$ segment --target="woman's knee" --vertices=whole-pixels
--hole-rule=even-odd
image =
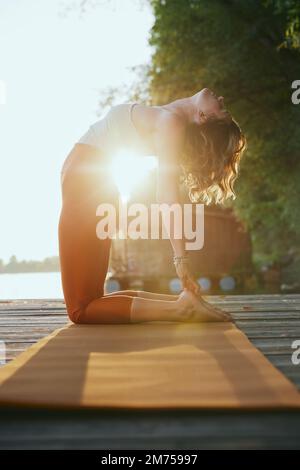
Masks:
[[[67,303],[67,311],[69,318],[73,323],[78,324],[83,324],[90,323],[90,310],[93,306],[94,302],[103,296],[103,292],[100,288],[99,294],[95,297],[96,298],[92,297],[73,303],[73,305]]]
[[[87,305],[81,305],[76,308],[67,307],[67,313],[69,318],[73,323],[77,324],[81,324],[85,323],[84,319],[85,317],[85,313]]]

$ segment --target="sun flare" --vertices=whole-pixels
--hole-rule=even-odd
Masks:
[[[157,158],[154,156],[140,156],[132,152],[123,150],[117,153],[112,159],[110,167],[110,172],[114,181],[117,186],[121,196],[121,200],[124,202],[128,201],[133,190],[142,183],[144,179],[150,171],[157,167]]]

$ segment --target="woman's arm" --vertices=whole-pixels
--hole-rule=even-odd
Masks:
[[[181,120],[177,116],[171,115],[163,117],[160,122],[159,130],[155,138],[155,145],[158,157],[157,190],[157,200],[159,204],[165,204],[169,206],[173,204],[180,204],[179,185],[179,159],[184,143],[184,127]],[[170,228],[168,222],[167,217],[163,217],[164,224],[171,242],[175,256],[183,256],[185,253],[185,242],[183,238],[177,239],[174,236],[175,233],[182,232],[182,227],[175,224],[178,218],[172,216]],[[170,211],[173,216],[175,214]]]
[[[160,123],[155,139],[156,148],[159,159],[157,187],[157,199],[159,203],[164,203],[171,205],[175,203],[180,204],[179,189],[179,177],[180,169],[179,162],[185,139],[185,126],[180,117],[167,115]],[[189,290],[196,294],[199,304],[205,309],[214,313],[220,313],[229,318],[227,313],[205,301],[200,294],[200,287],[192,275],[187,260],[183,260],[174,263],[177,274],[184,288]],[[186,255],[185,246],[185,241],[183,235],[180,240],[173,237],[174,233],[176,233],[176,220],[172,219],[168,231],[168,218],[163,218],[167,232],[170,233],[170,241],[173,247],[174,255],[180,257]],[[180,229],[184,227],[177,227]]]
[[[162,211],[163,222],[171,243],[174,254],[174,262],[177,274],[181,280],[183,287],[198,293],[200,289],[198,284],[194,279],[190,272],[188,264],[187,253],[185,249],[185,242],[183,226],[183,219],[182,204],[180,203],[179,184],[179,177],[180,171],[179,160],[183,148],[185,136],[185,126],[180,117],[168,115],[162,119],[155,141],[156,148],[159,159],[157,185],[157,203],[166,205],[166,211]],[[180,205],[181,217],[176,217],[174,211],[170,210],[173,204],[177,204],[177,210]]]

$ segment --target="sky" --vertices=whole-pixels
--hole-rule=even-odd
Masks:
[[[129,67],[150,62],[152,52],[148,42],[153,16],[146,0],[90,0],[91,6],[82,14],[79,6],[83,0],[0,0],[0,258],[7,262],[13,254],[19,259],[40,259],[58,255],[58,245],[57,228],[61,202],[60,185],[60,171],[64,160],[76,141],[106,110],[98,110],[100,92],[112,86],[121,87],[132,82],[135,78]]]

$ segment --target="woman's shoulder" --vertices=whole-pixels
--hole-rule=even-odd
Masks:
[[[183,117],[172,111],[166,110],[164,108],[158,118],[157,125],[158,134],[159,134],[161,138],[166,139],[171,139],[175,142],[182,141],[185,135],[187,126],[186,121]]]
[[[155,147],[158,151],[158,155],[163,156],[167,158],[172,157],[172,159],[177,161],[183,150],[185,142],[186,130],[186,122],[179,116],[173,113],[169,113],[161,117],[157,129],[158,129],[154,136]]]

